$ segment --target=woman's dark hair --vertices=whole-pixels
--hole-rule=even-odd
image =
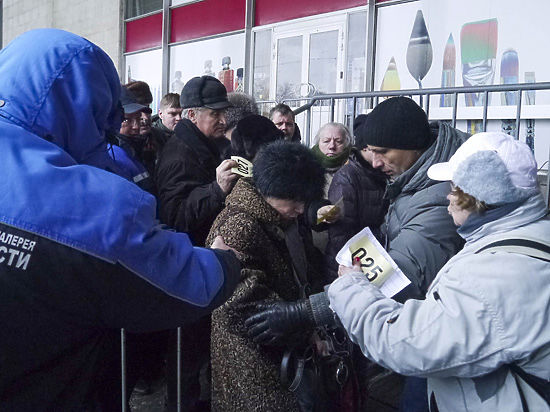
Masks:
[[[237,124],[231,135],[231,151],[233,155],[239,156],[247,159],[253,161],[258,151],[265,145],[274,141],[284,139],[284,133],[275,126],[272,121],[261,115],[250,115],[240,120]]]
[[[280,199],[309,202],[322,198],[325,181],[324,169],[315,157],[311,150],[299,143],[283,141],[277,141],[264,146],[257,155],[253,165],[253,179],[257,190],[263,197],[272,197]]]

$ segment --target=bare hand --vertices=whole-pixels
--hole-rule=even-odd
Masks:
[[[339,265],[338,274],[339,277],[349,273],[355,273],[362,272],[360,259],[358,260],[353,262],[353,266],[351,267],[346,266],[342,265]]]
[[[210,247],[213,249],[228,250],[232,251],[236,255],[239,260],[242,260],[243,256],[242,253],[239,252],[235,249],[227,245],[221,235],[218,235],[214,240]]]
[[[339,220],[342,216],[341,215],[341,211],[339,207],[335,207],[335,205],[327,205],[322,207],[317,210],[317,222],[325,222],[330,224],[335,222]]]
[[[226,159],[216,168],[216,181],[224,193],[227,194],[230,192],[238,177],[238,175],[232,172],[231,168],[239,166],[234,160]]]

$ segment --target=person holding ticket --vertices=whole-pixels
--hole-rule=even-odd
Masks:
[[[452,182],[448,211],[466,244],[463,249],[443,266],[430,286],[425,300],[409,300],[402,304],[388,297],[370,281],[364,270],[362,259],[353,262],[353,266],[339,266],[339,277],[328,289],[330,304],[351,338],[369,359],[402,375],[428,377],[428,395],[431,411],[550,411],[550,334],[547,327],[550,314],[550,222],[545,201],[538,187],[536,162],[528,146],[501,132],[476,134],[467,140],[448,161],[432,165],[427,172],[432,180]]]

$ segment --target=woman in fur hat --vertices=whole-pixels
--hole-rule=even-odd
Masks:
[[[244,268],[241,274],[241,280],[233,296],[212,315],[212,410],[225,412],[238,411],[299,411],[298,402],[295,396],[281,385],[279,377],[280,365],[287,341],[263,342],[269,345],[258,345],[247,335],[244,320],[254,312],[258,303],[267,304],[274,301],[294,301],[303,296],[308,284],[314,283],[316,276],[313,262],[308,261],[310,245],[304,243],[298,231],[297,217],[302,214],[306,203],[321,197],[324,183],[324,171],[309,149],[299,144],[278,141],[265,146],[256,156],[253,166],[253,178],[241,178],[226,199],[226,207],[215,220],[207,241],[208,245],[220,234],[227,245],[239,251]],[[304,331],[300,335],[292,337],[292,341],[307,340],[310,334]]]

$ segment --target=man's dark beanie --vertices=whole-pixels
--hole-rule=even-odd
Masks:
[[[365,118],[359,119],[357,127],[353,126],[356,138],[356,146],[367,145],[388,148],[407,150],[419,150],[426,149],[433,143],[434,139],[431,133],[426,113],[412,99],[405,97],[394,97],[384,101],[376,106]]]

